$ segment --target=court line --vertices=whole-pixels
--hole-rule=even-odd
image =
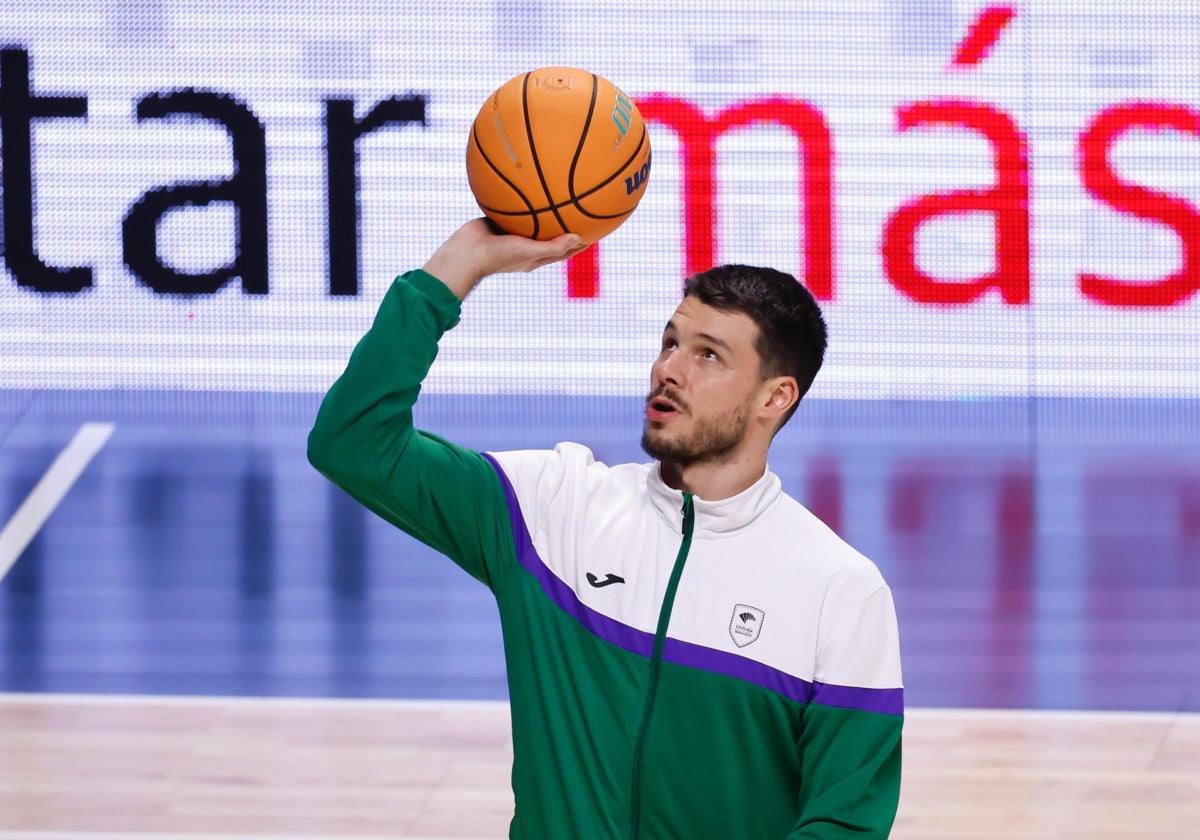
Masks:
[[[80,428],[0,532],[0,580],[4,577],[91,461],[113,434],[115,423],[85,423]]]
[[[29,703],[49,705],[89,704],[93,705],[224,706],[256,706],[336,708],[342,707],[438,711],[507,711],[509,704],[507,700],[316,697],[288,697],[212,695],[92,694],[76,693],[0,692],[0,705]],[[1160,722],[1200,718],[1200,712],[1169,710],[1014,709],[998,708],[933,707],[912,707],[904,711],[909,718],[973,721],[1026,720],[1068,720]],[[0,831],[0,840],[6,840],[6,835]]]
[[[291,697],[216,695],[93,694],[77,693],[0,692],[0,704],[38,703],[48,705],[72,705],[76,704],[140,706],[144,705],[193,707],[220,706],[258,706],[335,708],[342,707],[429,711],[461,711],[466,710],[489,711],[508,710],[508,700],[379,698],[323,697]]]
[[[168,839],[173,840],[387,840],[377,835],[356,837],[343,834],[179,834],[169,832],[0,832],[0,840],[164,840]],[[396,835],[398,840],[447,840],[444,838],[416,838],[406,835]],[[461,838],[457,840],[471,840],[468,838]],[[486,840],[497,840],[495,837]]]

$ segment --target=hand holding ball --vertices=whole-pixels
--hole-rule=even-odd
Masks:
[[[474,122],[467,148],[467,170],[469,185],[483,213],[506,232],[545,241],[570,231],[591,243],[612,232],[631,215],[644,194],[650,167],[650,144],[645,125],[633,102],[609,81],[587,71],[568,67],[549,67],[528,72],[507,82],[487,99]]]

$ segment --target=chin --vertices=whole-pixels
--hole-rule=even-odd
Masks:
[[[670,462],[684,460],[678,451],[677,441],[660,431],[652,429],[647,426],[643,433],[641,440],[641,446],[644,452],[659,461]]]
[[[665,449],[669,449],[669,442],[664,440],[661,432],[651,429],[648,421],[640,441],[641,447],[645,453],[657,460],[663,460],[663,454]]]

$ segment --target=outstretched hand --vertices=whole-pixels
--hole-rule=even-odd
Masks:
[[[438,278],[462,301],[484,277],[493,274],[511,272],[528,272],[540,267],[569,258],[588,247],[577,234],[566,234],[550,240],[541,241],[499,232],[485,218],[477,218],[465,224],[452,234],[425,264],[424,270]]]

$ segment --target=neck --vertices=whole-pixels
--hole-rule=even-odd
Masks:
[[[708,501],[717,501],[731,497],[747,489],[762,477],[766,471],[766,450],[753,453],[734,453],[718,461],[707,461],[684,464],[673,461],[662,461],[660,471],[663,482],[673,489],[689,493]]]

